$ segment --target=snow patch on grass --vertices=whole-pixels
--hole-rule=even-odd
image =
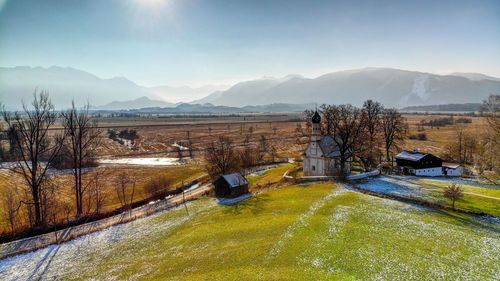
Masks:
[[[268,259],[279,254],[282,247],[287,243],[289,239],[293,237],[296,232],[303,228],[307,227],[309,223],[307,220],[315,214],[317,210],[324,206],[331,198],[343,195],[347,191],[344,186],[338,185],[338,187],[328,194],[322,198],[311,205],[306,212],[302,213],[294,223],[287,228],[280,238],[276,244],[269,252]]]

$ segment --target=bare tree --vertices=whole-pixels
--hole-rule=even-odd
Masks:
[[[262,156],[266,153],[268,152],[268,141],[265,136],[266,135],[261,135],[261,138],[259,140],[259,151]]]
[[[206,167],[208,172],[213,178],[219,175],[230,173],[238,170],[238,159],[237,154],[233,146],[233,141],[228,137],[220,136],[217,140],[210,143],[206,150],[205,155],[205,159],[207,163]]]
[[[452,206],[454,210],[455,208],[455,202],[464,196],[463,193],[461,186],[454,183],[447,187],[445,187],[443,195],[444,195],[444,197],[449,199],[452,200]]]
[[[360,154],[362,161],[368,167],[376,165],[376,160],[380,154],[379,149],[380,136],[381,126],[381,116],[384,109],[382,105],[378,102],[375,102],[371,100],[368,100],[364,102],[362,110],[363,112],[362,117],[365,124],[366,136],[365,141],[361,142],[364,146],[363,151],[364,153]]]
[[[63,124],[65,131],[67,148],[69,152],[68,157],[70,158],[72,171],[73,170],[75,198],[77,213],[77,217],[81,217],[83,210],[83,200],[88,184],[84,185],[82,181],[83,179],[84,169],[89,163],[93,161],[95,149],[100,145],[100,132],[97,128],[97,122],[93,120],[89,114],[89,107],[88,103],[81,111],[76,110],[74,100],[72,103],[72,108],[62,113],[63,120]]]
[[[498,178],[500,178],[500,95],[490,95],[488,99],[484,101],[481,111],[482,115],[487,117],[488,126],[489,125],[486,131],[482,133],[478,143],[478,147],[475,162],[478,168],[478,172],[481,177],[495,184],[498,184]]]
[[[472,164],[473,160],[473,155],[476,151],[477,145],[477,141],[475,135],[468,133],[462,125],[456,123],[455,128],[455,139],[450,140],[450,141],[447,145],[443,156],[446,159],[450,159],[457,162],[461,164]]]
[[[34,206],[34,226],[40,226],[43,224],[42,217],[41,200],[44,184],[47,178],[47,172],[63,144],[64,136],[49,136],[49,129],[56,121],[57,115],[47,93],[42,91],[38,96],[35,91],[31,109],[23,103],[24,115],[22,115],[17,112],[13,114],[3,110],[3,117],[8,129],[12,133],[13,144],[19,152],[18,158],[16,160],[16,165],[12,170],[22,175],[30,190],[30,197],[28,201],[22,202]]]
[[[397,147],[400,143],[404,142],[406,136],[408,131],[408,125],[405,118],[395,109],[384,109],[381,122],[384,140],[386,156],[386,160],[390,161],[390,151],[393,147]]]
[[[115,190],[122,207],[129,206],[133,203],[133,200],[135,192],[136,183],[137,179],[135,175],[130,175],[123,171],[116,179],[115,184]]]
[[[340,106],[331,105],[323,107],[324,113],[324,121],[326,124],[326,132],[336,135],[333,139],[339,150],[340,158],[340,172],[342,177],[345,177],[345,167],[346,163],[352,155],[353,148],[364,130],[365,125],[361,117],[362,113],[361,110],[351,105],[347,104],[348,105],[338,105]]]
[[[11,232],[14,233],[16,229],[18,222],[19,210],[21,206],[21,202],[17,195],[17,193],[13,190],[5,190],[3,194],[2,193],[3,209],[3,215],[9,223],[9,224],[11,228]]]
[[[188,145],[189,158],[190,157],[191,159],[195,158],[193,156],[193,145],[191,140],[189,140]]]
[[[242,168],[248,168],[257,165],[260,160],[262,155],[259,150],[255,148],[249,143],[248,139],[247,137],[244,141],[243,146],[244,148],[240,151],[239,152],[239,161]]]
[[[87,213],[91,213],[92,208],[95,215],[100,213],[106,199],[107,195],[103,185],[102,180],[106,178],[110,174],[104,169],[95,169],[92,173],[88,174],[90,177],[88,190],[87,195],[88,198],[87,203],[88,203],[87,208]]]
[[[481,109],[481,113],[486,117],[491,129],[496,133],[494,134],[500,135],[500,95],[490,95],[487,100],[484,100]]]

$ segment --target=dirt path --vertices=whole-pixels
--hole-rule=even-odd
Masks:
[[[153,202],[108,218],[64,229],[58,231],[14,241],[0,245],[0,259],[26,252],[29,252],[37,249],[46,247],[52,244],[57,244],[71,240],[80,236],[84,235],[107,228],[111,226],[127,222],[132,220],[150,215],[159,211],[165,210],[201,196],[210,192],[213,187],[211,184],[206,184],[194,189],[177,195],[170,198]]]

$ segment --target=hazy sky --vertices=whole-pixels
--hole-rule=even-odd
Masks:
[[[500,77],[500,1],[458,1],[328,1],[182,0],[0,0],[0,66],[68,66],[84,70],[105,78],[124,76],[142,85],[179,85],[186,84],[196,86],[208,83],[231,83],[239,80],[296,73],[311,77],[331,71],[372,66],[391,67],[442,73],[458,71],[467,72],[479,72]]]

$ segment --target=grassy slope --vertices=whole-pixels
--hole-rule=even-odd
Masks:
[[[471,211],[483,212],[500,217],[500,188],[491,188],[467,185],[460,184],[460,185],[464,191],[464,197],[457,201],[456,202],[456,208]],[[435,188],[435,190],[430,190],[430,198],[432,201],[436,201],[443,204],[451,204],[451,200],[445,199],[443,196],[443,189],[451,184],[447,181],[435,180],[429,180],[418,180],[419,183],[426,185],[426,188]],[[480,195],[490,196],[495,198],[488,198]]]
[[[484,224],[463,215],[432,212],[404,204],[335,188],[332,184],[317,184],[305,187],[290,187],[276,190],[256,196],[236,206],[217,206],[212,199],[204,199],[189,205],[191,219],[173,227],[168,222],[181,221],[187,217],[183,208],[154,217],[142,220],[140,224],[148,224],[147,231],[142,232],[138,237],[125,237],[117,242],[107,245],[106,250],[78,258],[83,262],[64,266],[73,268],[72,273],[62,277],[75,279],[98,278],[177,280],[333,280],[370,280],[378,277],[387,280],[443,279],[447,280],[464,279],[492,280],[500,277],[500,245],[499,228]]]
[[[291,169],[297,165],[294,164],[289,164],[291,165],[286,165],[272,169],[260,175],[254,176],[249,176],[248,179],[250,187],[251,188],[257,185],[258,184],[263,185],[275,183],[281,180],[281,179],[283,175],[287,170]]]

